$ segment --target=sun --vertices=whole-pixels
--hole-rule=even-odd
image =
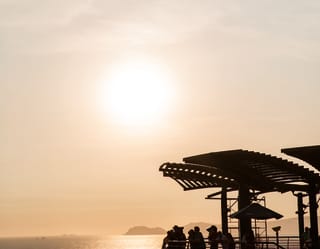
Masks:
[[[172,79],[169,77],[169,73],[162,69],[159,64],[138,60],[128,62],[119,64],[112,69],[106,81],[106,89],[103,94],[104,96],[104,107],[116,122],[126,125],[149,125],[161,120],[165,113],[169,111],[173,95]]]

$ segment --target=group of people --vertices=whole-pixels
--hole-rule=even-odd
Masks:
[[[188,231],[188,237],[183,232],[184,227],[182,227],[175,225],[172,230],[168,231],[166,236],[163,241],[162,249],[185,249],[187,244],[186,242],[188,238],[190,248],[191,249],[206,249],[206,244],[203,235],[198,226],[196,226]],[[218,231],[217,227],[213,225],[207,229],[208,233],[207,239],[211,249],[218,249],[218,245],[221,244],[223,249],[235,249],[235,243],[231,234],[230,233],[224,234],[222,232]]]

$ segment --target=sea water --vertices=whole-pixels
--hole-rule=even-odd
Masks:
[[[139,236],[120,235],[118,236],[94,237],[84,236],[63,236],[51,237],[7,238],[0,238],[0,249],[160,249],[162,244],[162,240],[165,235],[147,235]]]

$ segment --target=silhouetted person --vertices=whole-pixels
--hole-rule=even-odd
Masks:
[[[228,249],[228,241],[226,235],[225,235],[220,231],[218,231],[217,234],[217,239],[216,239],[218,242],[219,244],[220,242],[223,249]]]
[[[226,248],[231,249],[235,249],[235,242],[233,237],[231,233],[227,233],[227,235],[226,235],[228,247]]]
[[[218,238],[218,234],[217,227],[213,225],[212,226],[207,229],[207,230],[209,233],[208,238],[210,245],[210,249],[218,249],[218,242],[219,242]]]
[[[201,232],[200,233],[200,228],[197,226],[195,226],[194,229],[189,230],[188,235],[189,233],[189,237],[188,237],[190,244],[190,248],[193,249],[205,249],[205,244],[203,236]]]
[[[190,249],[194,249],[196,248],[195,246],[194,237],[194,233],[195,233],[193,229],[190,229],[188,232],[188,237],[190,248]]]
[[[197,249],[204,249],[206,248],[206,244],[205,244],[203,236],[200,230],[200,227],[196,226],[194,228],[194,248]]]
[[[305,249],[313,248],[312,247],[312,243],[310,242],[312,242],[310,233],[310,229],[309,227],[305,227],[305,231],[303,233],[302,237],[303,241],[303,245]]]
[[[250,231],[247,231],[244,235],[242,239],[242,242],[243,248],[248,249],[255,249],[255,239],[254,235],[253,230],[248,230]]]
[[[167,230],[167,234],[166,236],[163,240],[162,247],[162,249],[174,249],[173,241],[174,239],[174,232],[173,230],[169,230],[168,232]]]
[[[174,243],[174,248],[177,249],[185,249],[186,245],[186,237],[183,231],[184,228],[176,225],[173,228],[174,238],[175,242]]]

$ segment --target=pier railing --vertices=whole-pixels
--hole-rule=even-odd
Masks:
[[[256,249],[300,249],[300,245],[299,236],[279,236],[278,238],[274,236],[269,236],[265,238],[260,238],[256,241],[255,246]],[[188,240],[184,241],[178,241],[174,240],[176,241],[171,241],[169,242],[173,242],[169,248],[172,249],[191,249],[190,247],[190,243]],[[238,238],[234,238],[235,242],[235,247],[236,249],[240,249],[241,247],[241,243]],[[210,249],[210,243],[208,239],[205,239],[205,241],[206,249]],[[223,248],[222,244],[218,242],[218,248]]]
[[[257,248],[267,248],[271,249],[276,248],[295,249],[300,249],[300,243],[299,236],[279,236],[278,238],[275,236],[269,236],[266,238],[260,238],[259,242],[258,240],[257,243]]]

